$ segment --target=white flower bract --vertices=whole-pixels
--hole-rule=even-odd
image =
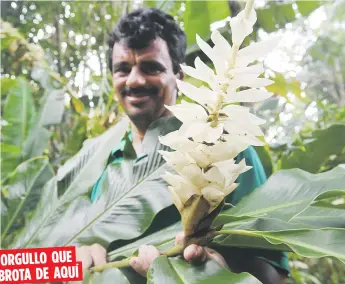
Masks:
[[[257,60],[267,55],[278,43],[280,38],[276,37],[265,42],[254,43],[243,49],[239,49],[245,37],[251,33],[256,20],[256,13],[253,7],[253,0],[247,0],[246,9],[230,20],[230,24],[232,32],[232,44],[231,46],[218,30],[212,32],[211,37],[214,46],[212,47],[196,34],[196,40],[199,47],[213,63],[214,70],[197,57],[194,62],[194,67],[181,65],[182,71],[188,75],[205,83],[202,87],[197,87],[190,83],[179,80],[176,81],[178,89],[187,97],[196,103],[183,101],[178,105],[166,106],[182,123],[180,129],[158,138],[161,143],[170,147],[172,151],[160,151],[168,165],[174,169],[176,174],[167,172],[163,177],[169,186],[173,202],[181,213],[185,232],[192,233],[195,225],[205,217],[200,208],[209,214],[224,202],[226,198],[238,185],[236,181],[241,174],[251,169],[244,160],[237,162],[237,156],[249,146],[260,146],[265,145],[261,140],[264,135],[260,127],[265,121],[250,112],[249,108],[239,105],[243,103],[255,103],[266,99],[274,95],[263,88],[273,83],[272,81],[259,76],[264,72],[263,63],[252,64]],[[201,220],[192,220],[194,215]]]

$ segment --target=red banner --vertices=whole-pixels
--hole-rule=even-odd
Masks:
[[[6,283],[10,284],[25,283],[58,282],[73,281],[79,281],[83,280],[82,263],[76,260],[76,247],[54,247],[52,248],[15,249],[9,250],[0,250],[0,283]]]

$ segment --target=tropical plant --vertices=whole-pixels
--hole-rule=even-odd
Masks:
[[[110,262],[136,255],[139,244],[151,243],[167,254],[176,253],[176,248],[172,251],[174,235],[183,229],[180,223],[148,236],[152,224],[167,207],[171,209],[172,201],[163,199],[167,192],[155,196],[148,194],[148,187],[159,188],[164,182],[158,178],[167,168],[162,158],[154,151],[165,149],[161,145],[149,143],[165,133],[166,121],[156,122],[160,133],[147,131],[145,144],[152,156],[147,163],[139,166],[130,172],[126,162],[121,168],[111,169],[114,176],[126,177],[126,181],[117,185],[117,194],[111,188],[111,178],[99,201],[91,205],[87,196],[89,188],[93,185],[102,171],[111,148],[123,135],[127,127],[127,120],[115,119],[109,124],[110,113],[117,110],[108,90],[103,93],[105,104],[99,104],[100,114],[89,119],[89,101],[72,96],[71,106],[64,115],[64,124],[54,127],[40,124],[42,113],[51,114],[50,107],[39,108],[37,97],[42,96],[32,86],[20,89],[25,96],[16,95],[15,87],[21,84],[28,84],[25,79],[13,80],[2,77],[2,88],[7,85],[6,97],[7,103],[18,99],[28,104],[27,110],[37,113],[35,122],[21,121],[21,129],[11,128],[17,131],[15,145],[10,137],[2,147],[2,164],[8,166],[2,193],[2,247],[27,247],[48,245],[89,244],[97,242],[110,247],[116,242],[119,248],[108,254]],[[329,133],[342,133],[342,125],[337,125],[325,130],[313,133],[311,141],[308,132],[293,144],[270,150],[273,158],[266,151],[267,165],[271,165],[271,172],[284,168],[300,167],[301,160],[304,170],[320,174],[312,175],[299,170],[281,171],[273,175],[267,184],[243,200],[236,207],[224,211],[213,224],[223,226],[222,231],[230,236],[215,235],[211,244],[244,247],[250,245],[257,247],[290,251],[310,257],[319,257],[330,255],[344,261],[344,252],[337,241],[343,239],[343,207],[340,203],[344,195],[344,167],[340,166],[331,171],[325,172],[343,161],[342,140],[330,139]],[[189,265],[180,258],[163,256],[155,261],[148,277],[149,281],[159,283],[166,281],[188,283],[216,280],[220,282],[233,279],[233,283],[248,283],[257,281],[247,274],[233,274],[210,261],[200,266]],[[191,40],[187,62],[192,62],[196,56],[205,59],[194,43],[194,34],[199,33],[208,41],[209,24],[226,17],[230,13],[234,16],[241,10],[241,4],[230,3],[230,12],[220,8],[219,17],[209,9],[212,3],[205,1],[198,6],[197,2],[159,1],[152,3],[168,10],[175,9],[177,15],[184,23],[184,27]],[[55,89],[71,95],[87,89],[70,87],[62,76],[71,70],[73,79],[78,71],[63,63],[73,56],[75,67],[82,57],[71,51],[82,48],[71,41],[66,42],[75,48],[64,55],[59,46],[58,54],[48,54],[57,61],[55,75],[45,66],[35,67],[32,76],[40,85],[41,91],[48,94]],[[292,3],[271,3],[258,11],[258,23],[254,27],[253,40],[259,25],[267,31],[280,27],[297,18],[291,14]],[[101,273],[94,273],[91,280],[95,283],[107,283],[110,276],[125,283],[143,281],[127,269],[110,268]],[[87,140],[79,154],[60,168],[54,178],[46,159],[40,156],[43,152],[48,153],[55,166],[62,164],[66,159],[74,155],[85,138],[98,136],[114,123],[118,124],[95,139]],[[306,15],[321,4],[316,2],[297,2],[300,14]],[[326,242],[316,246],[311,240],[319,240],[320,236],[335,240],[333,247]],[[96,16],[109,14],[96,3],[91,13]],[[290,90],[298,90],[299,86],[294,80],[283,81]],[[68,30],[64,36],[65,26],[54,20],[54,27],[59,28],[63,38],[68,38]],[[45,142],[32,138],[51,136],[49,147]],[[70,3],[72,13],[78,10],[79,3]],[[48,47],[54,50],[57,38],[53,37]],[[121,240],[132,240],[132,244],[121,246]],[[32,142],[23,149],[23,137]],[[177,121],[170,121],[171,129],[176,130]],[[119,14],[129,7],[118,5]],[[70,229],[72,223],[75,227],[69,232],[63,232],[67,225]],[[103,46],[104,34],[96,40]],[[323,147],[328,142],[334,142],[334,147]],[[27,25],[25,34],[36,26]],[[16,122],[15,116],[13,122],[9,119],[8,129]],[[123,266],[128,265],[128,258],[119,263]],[[100,80],[107,86],[104,72]],[[82,20],[83,12],[79,8],[78,17]],[[202,17],[207,12],[209,16],[207,21]],[[279,196],[277,201],[266,197]],[[90,49],[87,45],[83,52],[87,53]],[[226,39],[230,37],[220,29]],[[265,11],[275,15],[270,18]],[[195,279],[195,271],[201,276]],[[183,5],[186,13],[180,12]],[[311,155],[311,151],[321,154]],[[314,163],[306,161],[313,158]],[[19,107],[12,102],[13,108]],[[86,35],[85,29],[80,34]]]

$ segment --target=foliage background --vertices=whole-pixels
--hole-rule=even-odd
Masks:
[[[35,181],[30,196],[39,195],[43,180],[48,180],[66,161],[77,153],[86,139],[98,136],[117,122],[121,110],[114,99],[110,72],[107,68],[107,35],[121,15],[139,6],[158,7],[172,14],[185,30],[188,37],[188,54],[185,62],[191,66],[196,56],[206,59],[195,46],[195,32],[207,39],[212,28],[219,28],[226,38],[231,38],[228,26],[224,24],[224,19],[236,15],[245,3],[234,1],[165,1],[70,2],[12,1],[1,2],[1,156],[2,214],[6,208],[15,208],[21,202],[23,210],[12,212],[16,218],[10,227],[3,227],[2,248],[11,241],[17,231],[25,225],[33,210],[26,198],[19,197],[30,195],[17,185],[22,180],[39,169],[41,174]],[[267,88],[276,94],[264,103],[251,106],[254,113],[267,119],[264,129],[267,146],[257,149],[268,176],[281,169],[300,168],[312,173],[324,172],[345,161],[345,48],[345,1],[339,0],[333,3],[316,1],[258,1],[258,20],[253,34],[246,40],[245,44],[276,34],[283,34],[283,45],[265,61],[268,70],[265,75],[276,82]],[[330,257],[317,260],[305,259],[290,253],[290,263],[293,269],[290,283],[345,283],[345,266]],[[27,170],[27,165],[33,165],[30,161],[37,161],[31,169]]]

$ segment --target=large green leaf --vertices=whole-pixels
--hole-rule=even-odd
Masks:
[[[345,250],[342,242],[345,236],[343,217],[345,209],[340,206],[334,208],[327,201],[345,195],[345,166],[339,166],[331,171],[315,175],[298,170],[283,171],[274,174],[264,186],[256,190],[257,195],[252,194],[238,204],[236,208],[228,210],[218,217],[218,222],[214,225],[225,224],[221,231],[225,234],[217,236],[209,246],[216,248],[223,246],[288,251],[293,251],[303,256],[314,257],[333,256],[345,262]],[[155,245],[161,251],[166,250],[174,245],[174,240],[177,232],[182,230],[181,224],[177,223],[161,231],[115,250],[108,255],[108,260],[112,261],[137,254],[138,247],[143,244]],[[149,278],[152,283],[172,280],[175,283],[183,283],[194,280],[188,276],[188,271],[197,269],[200,273],[205,273],[204,268],[192,267],[180,259],[177,265],[174,260],[163,257],[156,260],[152,266]],[[281,187],[276,186],[280,183],[285,184],[293,197],[286,200],[286,195],[281,199],[277,199],[278,192],[284,192]],[[256,203],[261,204],[264,198],[273,200],[271,205],[264,204],[263,208],[267,205],[269,214],[262,214],[262,210],[257,210],[259,206],[254,207]],[[238,207],[246,208],[246,214],[233,214]],[[204,276],[213,279],[217,275],[207,272]],[[288,213],[289,218],[284,218],[283,209]],[[332,188],[344,188],[341,190],[332,190]],[[331,185],[323,189],[327,183]],[[289,222],[284,221],[290,218]],[[252,207],[254,212],[250,212]],[[279,214],[274,214],[275,210]],[[186,266],[189,270],[185,271]]]
[[[7,239],[13,230],[23,225],[24,221],[31,212],[35,209],[40,196],[41,195],[43,186],[53,175],[48,159],[44,157],[39,157],[27,161],[19,165],[15,171],[11,176],[6,186],[2,191],[6,205],[4,212],[1,215],[1,225],[2,231],[1,237],[2,243],[4,240],[8,242],[12,238]]]
[[[33,129],[24,144],[23,151],[23,158],[24,160],[32,158],[43,154],[46,149],[48,145],[49,140],[52,134],[53,133],[49,130],[39,125],[36,125],[35,129]]]
[[[149,270],[147,278],[147,283],[154,284],[159,284],[163,283],[168,284],[201,284],[210,283],[213,281],[220,284],[224,283],[243,284],[247,284],[262,283],[254,277],[247,273],[236,274],[226,269],[213,260],[209,260],[203,263],[193,265],[185,261],[179,257],[169,258],[165,256],[160,256],[154,260]]]
[[[177,233],[183,231],[182,224],[179,222],[172,225],[153,234],[149,235],[127,245],[112,251],[108,254],[108,261],[114,261],[120,259],[124,257],[128,257],[132,255],[136,255],[138,250],[139,246],[144,245],[153,245],[157,247],[161,250],[165,250],[170,248],[174,245],[175,237]]]
[[[161,177],[168,168],[158,150],[168,150],[168,148],[159,143],[158,136],[163,135],[177,129],[182,124],[174,117],[169,118],[161,118],[152,123],[146,133],[143,142],[144,153],[147,153],[147,159],[134,164],[132,168],[134,160],[130,159],[118,164],[114,164],[108,167],[103,180],[101,197],[86,210],[83,209],[81,214],[76,214],[72,219],[67,217],[66,222],[69,222],[71,229],[66,232],[63,227],[53,230],[60,233],[51,234],[53,235],[45,240],[44,245],[65,245],[73,243],[84,244],[91,244],[97,242],[104,246],[108,246],[110,242],[121,239],[122,240],[132,239],[138,237],[146,231],[157,213],[172,204],[166,184]]]
[[[338,166],[330,171],[318,174],[311,174],[298,169],[286,170],[278,172],[271,176],[263,186],[255,190],[248,196],[244,197],[236,207],[226,210],[224,214],[237,217],[246,216],[272,218],[288,221],[297,215],[309,206],[314,200],[318,196],[326,191],[333,190],[345,189],[345,166]]]
[[[19,77],[14,87],[10,90],[5,103],[3,107],[3,114],[2,118],[9,124],[2,127],[2,142],[15,145],[20,148],[23,147],[24,142],[26,139],[29,132],[32,128],[36,120],[36,111],[33,100],[31,88],[28,82],[23,78]]]
[[[21,153],[24,146],[25,141],[27,138],[36,121],[36,111],[33,100],[31,88],[27,81],[24,78],[20,77],[10,87],[3,109],[3,114],[2,119],[7,122],[2,128],[2,141],[8,145],[12,145],[21,150],[15,154],[2,151],[1,160],[2,165],[1,180],[2,180],[12,171],[17,167],[20,162]]]
[[[47,91],[47,95],[45,103],[42,109],[42,111],[40,119],[40,124],[43,126],[55,125],[61,123],[64,111],[65,103],[65,93],[63,89],[50,89],[48,90]]]
[[[298,168],[314,173],[318,172],[321,169],[322,165],[328,161],[331,155],[339,155],[344,152],[345,144],[345,124],[334,124],[328,128],[321,130],[317,130],[311,133],[311,135],[308,139],[312,142],[307,143],[307,138],[304,142],[305,151],[299,148],[294,149],[290,154],[285,156],[281,158],[281,168],[285,169],[294,168]]]
[[[76,198],[87,193],[89,187],[93,185],[101,174],[103,170],[109,154],[115,145],[119,143],[128,127],[128,119],[126,117],[102,135],[96,138],[85,141],[84,145],[80,152],[74,157],[66,162],[64,166],[59,169],[56,179],[55,177],[46,185],[34,215],[30,220],[25,228],[21,232],[12,246],[16,247],[39,246],[41,241],[45,239],[48,233],[60,219],[63,213]],[[58,189],[64,194],[59,197]]]
[[[345,237],[345,230],[343,229],[329,228],[315,230],[311,229],[301,229],[278,231],[260,231],[238,230],[224,230],[228,235],[225,234],[215,238],[213,242],[223,245],[245,247],[285,250],[291,250],[303,256],[310,257],[317,257],[332,256],[337,258],[343,262],[345,262],[345,248],[343,244],[343,241]]]
[[[209,35],[210,31],[210,25],[214,22],[225,19],[226,17],[230,16],[230,11],[229,6],[227,1],[192,1],[188,0],[185,4],[186,8],[184,15],[184,29],[187,37],[187,41],[188,49],[193,49],[193,45],[195,45],[196,39],[196,34],[205,39]]]

